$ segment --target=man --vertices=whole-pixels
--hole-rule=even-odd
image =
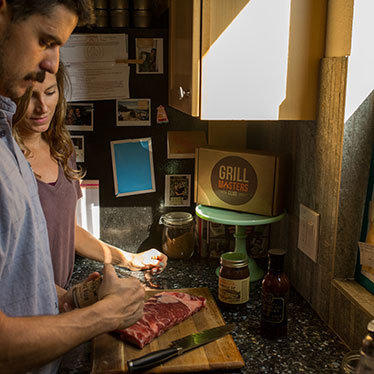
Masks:
[[[98,302],[88,307],[58,314],[58,300],[54,282],[45,219],[39,202],[35,178],[23,155],[11,135],[11,121],[16,108],[12,99],[22,96],[35,81],[43,81],[45,72],[56,73],[58,67],[60,46],[64,44],[77,24],[90,24],[92,17],[92,5],[90,0],[0,0],[0,338],[0,374],[30,372],[48,374],[57,372],[59,362],[57,358],[74,347],[102,333],[129,326],[137,321],[143,314],[144,289],[136,279],[119,279],[110,263],[110,253],[106,258]]]

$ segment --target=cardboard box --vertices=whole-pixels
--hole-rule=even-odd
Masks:
[[[195,170],[195,202],[205,205],[239,211],[269,216],[275,216],[284,212],[285,176],[285,154],[253,150],[244,150],[240,151],[222,147],[204,146],[196,149]]]

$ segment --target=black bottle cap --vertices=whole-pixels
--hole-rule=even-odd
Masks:
[[[286,253],[286,251],[282,249],[271,249],[268,251],[269,259],[269,269],[281,271],[279,270],[283,270],[284,261],[284,257]]]

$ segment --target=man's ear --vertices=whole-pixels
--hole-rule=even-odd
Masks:
[[[1,8],[6,7],[7,3],[6,5],[6,0],[0,0],[0,9],[3,9]]]
[[[9,8],[6,0],[0,0],[0,15],[3,15],[7,17],[8,19],[9,15]]]
[[[8,22],[9,24],[10,18],[10,10],[7,0],[0,0],[0,35],[4,35]]]

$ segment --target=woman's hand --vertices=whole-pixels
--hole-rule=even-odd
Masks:
[[[129,262],[129,269],[134,271],[139,270],[152,269],[152,273],[161,273],[165,268],[167,264],[167,260],[168,260],[167,256],[156,249],[155,248],[139,253],[134,254]]]

